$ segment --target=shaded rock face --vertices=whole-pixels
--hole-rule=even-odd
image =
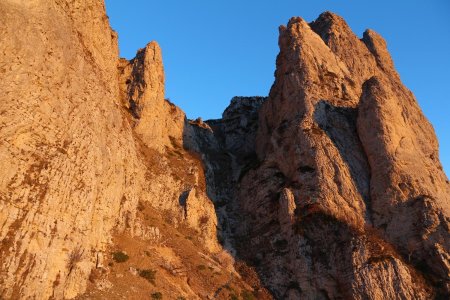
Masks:
[[[3,0],[0,4],[0,89],[2,93],[0,104],[0,298],[11,299],[57,299],[109,297],[124,295],[148,296],[149,282],[139,283],[137,266],[130,265],[127,274],[119,274],[111,265],[111,249],[128,248],[131,261],[158,269],[157,286],[172,297],[228,299],[240,291],[251,292],[259,299],[411,299],[447,298],[449,293],[449,218],[450,188],[438,158],[438,144],[432,128],[422,114],[413,95],[402,84],[382,38],[370,29],[359,40],[340,17],[326,12],[310,24],[296,17],[280,29],[276,76],[269,97],[235,97],[219,120],[187,120],[183,111],[164,98],[164,72],[160,46],[152,41],[131,60],[118,59],[117,36],[110,28],[102,1],[35,1]],[[206,262],[213,273],[200,272],[196,264]],[[133,286],[120,282],[127,277]]]
[[[223,113],[220,123],[221,130],[224,137],[224,143],[227,151],[233,154],[238,159],[247,157],[253,155],[255,148],[255,141],[258,122],[258,112],[261,105],[267,99],[264,97],[234,97],[229,105]]]
[[[280,26],[280,53],[277,59],[276,79],[269,97],[260,110],[256,147],[260,166],[246,175],[240,183],[239,199],[243,212],[247,213],[245,239],[249,241],[244,245],[242,255],[254,260],[264,281],[277,298],[353,298],[357,299],[430,298],[448,295],[449,206],[450,194],[449,184],[438,159],[438,146],[433,129],[420,110],[412,93],[403,86],[395,70],[383,39],[373,31],[366,31],[362,40],[358,39],[341,18],[331,13],[324,13],[315,21],[309,24],[300,18],[292,18],[286,26]]]
[[[245,173],[254,166],[257,160],[255,150],[255,139],[258,126],[258,111],[266,97],[234,97],[220,119],[203,122],[199,120],[189,122],[184,131],[183,144],[186,149],[198,154],[203,162],[205,173],[207,194],[214,203],[218,221],[218,235],[225,249],[232,254],[236,254],[235,244],[236,234],[242,224],[240,210],[237,197],[239,182]]]

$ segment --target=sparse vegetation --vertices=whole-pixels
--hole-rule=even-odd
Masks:
[[[379,256],[373,256],[368,258],[367,263],[370,264],[374,264],[391,260],[393,257],[389,255],[381,255]]]
[[[126,262],[129,258],[129,256],[125,253],[121,251],[117,251],[112,253],[113,259],[116,263],[121,263]]]
[[[155,285],[156,274],[156,270],[146,269],[142,270],[139,270],[139,276],[140,276],[148,281],[154,285]]]
[[[70,273],[78,262],[81,261],[82,256],[83,254],[83,250],[80,248],[82,247],[78,247],[74,249],[73,249],[69,256],[67,268],[68,268],[70,275]]]
[[[163,299],[162,293],[160,292],[154,292],[156,293],[152,293],[151,296],[152,299]]]
[[[99,269],[95,268],[96,269],[92,269],[90,274],[88,278],[90,282],[94,283],[95,281],[101,277],[101,271]]]
[[[208,221],[209,223],[209,216],[205,215],[204,215],[200,217],[199,222],[200,226],[204,226],[207,225]]]
[[[252,292],[246,290],[242,292],[241,291],[241,296],[243,300],[256,300],[256,299]]]
[[[61,283],[60,280],[60,275],[59,272],[54,282],[53,283],[53,288],[55,288]]]
[[[206,269],[206,266],[204,265],[198,265],[197,268],[199,271],[202,271]]]
[[[236,294],[231,294],[230,296],[230,300],[239,300],[238,296],[234,295]]]
[[[182,144],[181,146],[178,140],[177,142],[177,139],[171,136],[169,136],[169,138],[173,147],[176,149],[178,149],[176,148],[180,149],[182,148]]]

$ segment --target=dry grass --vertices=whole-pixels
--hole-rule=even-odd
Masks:
[[[156,293],[152,293],[151,296],[152,299],[163,299],[162,293],[160,292],[154,292]]]
[[[149,269],[145,269],[143,270],[139,270],[139,276],[140,276],[145,279],[149,282],[155,285],[156,275],[156,271],[154,270]]]
[[[117,251],[112,253],[113,259],[116,263],[122,263],[126,262],[129,258],[129,256],[125,253],[121,251]]]
[[[68,273],[70,274],[74,268],[77,264],[77,263],[81,261],[84,251],[79,245],[78,247],[74,248],[70,254],[69,257],[67,265],[67,267],[69,271]]]
[[[184,294],[182,290],[193,290],[199,298],[204,299],[217,293],[214,299],[232,299],[233,294],[239,297],[243,291],[248,291],[253,284],[244,283],[244,281],[236,276],[231,276],[229,271],[225,269],[212,258],[197,237],[197,233],[191,229],[183,227],[175,228],[168,223],[161,214],[147,203],[143,202],[144,209],[137,214],[145,214],[149,216],[144,222],[145,226],[150,225],[159,228],[162,234],[167,240],[164,246],[153,245],[147,241],[125,234],[115,234],[113,249],[120,249],[129,256],[128,260],[122,263],[113,264],[108,272],[102,273],[99,277],[93,276],[93,282],[88,282],[88,292],[78,299],[113,299],[123,297],[130,299],[149,299],[153,293],[160,292],[163,298],[174,299],[190,299],[196,297]],[[96,281],[105,278],[114,285],[110,290],[100,291],[96,288]],[[137,276],[130,273],[130,267],[137,271]],[[231,289],[221,288],[227,284]],[[192,239],[187,239],[188,235]]]

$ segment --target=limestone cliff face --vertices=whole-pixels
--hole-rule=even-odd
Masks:
[[[201,166],[196,159],[181,153],[177,161],[172,159],[177,147],[182,149],[182,135],[185,117],[178,108],[164,100],[164,78],[160,48],[156,43],[151,43],[130,62],[118,59],[117,35],[110,28],[102,1],[51,1],[43,0],[25,1],[8,0],[0,2],[1,30],[0,86],[2,92],[0,104],[0,238],[0,297],[8,299],[25,299],[72,298],[85,291],[90,277],[96,269],[103,269],[109,259],[113,233],[125,233],[137,239],[147,239],[159,232],[158,228],[143,226],[144,220],[136,216],[138,203],[150,203],[164,212],[170,213],[169,223],[173,225],[183,224],[194,229],[211,253],[220,251],[215,232],[216,219],[213,205],[205,195]],[[184,208],[179,201],[180,194],[192,190]]]
[[[133,220],[133,211],[140,188],[138,184],[141,174],[130,126],[125,122],[120,109],[116,66],[118,51],[116,34],[110,29],[102,3],[98,1],[25,1],[7,0],[0,3],[1,58],[0,145],[1,160],[0,185],[0,294],[5,298],[69,298],[84,290],[91,269],[95,266],[97,253],[105,250],[110,241],[111,231],[114,227],[122,227]]]
[[[162,54],[156,41],[139,50],[133,60],[118,59],[117,36],[110,28],[102,1],[32,0],[3,0],[0,4],[0,200],[0,299],[83,299],[144,298],[160,292],[169,299],[229,299],[234,297],[265,299],[427,299],[449,296],[449,234],[450,186],[438,159],[438,144],[431,125],[422,114],[413,95],[402,84],[382,38],[370,29],[359,40],[340,17],[326,12],[311,24],[295,17],[280,29],[276,76],[269,97],[235,97],[219,120],[187,120],[183,111],[165,99]]]

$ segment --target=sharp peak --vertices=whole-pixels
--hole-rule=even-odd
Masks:
[[[330,28],[335,26],[340,27],[349,27],[347,23],[344,18],[337,14],[329,11],[322,12],[315,20],[309,23],[310,26],[314,27],[323,27]]]
[[[344,21],[344,18],[337,14],[333,12],[329,11],[325,11],[322,13],[313,21],[311,23],[319,21],[332,20],[337,21],[339,20]],[[305,23],[305,21],[302,17],[298,16],[294,16],[289,19],[288,24],[292,24],[304,21]]]
[[[324,12],[320,14],[318,18],[316,20],[323,18],[341,19],[344,19],[341,16],[333,12],[329,11],[324,11]]]

